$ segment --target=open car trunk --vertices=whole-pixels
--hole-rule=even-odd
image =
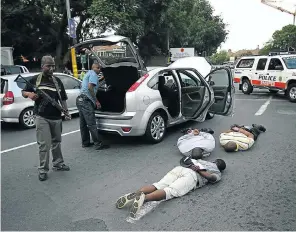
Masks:
[[[109,112],[120,113],[125,110],[125,95],[128,90],[139,78],[138,71],[136,67],[128,66],[121,66],[119,67],[110,67],[102,68],[103,76],[104,76],[106,85],[99,87],[96,96],[101,105],[100,112]]]

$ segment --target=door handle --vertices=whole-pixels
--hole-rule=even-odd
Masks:
[[[257,74],[259,73],[254,73]]]
[[[269,75],[269,73],[265,74],[268,75]]]

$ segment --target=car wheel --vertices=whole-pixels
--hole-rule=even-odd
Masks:
[[[243,79],[242,84],[242,92],[245,94],[251,94],[249,93],[253,92],[253,87],[248,79]]]
[[[24,110],[23,111],[20,115],[20,116],[19,120],[22,127],[26,129],[34,128],[35,126],[35,116],[33,110],[33,108],[28,108]]]
[[[207,112],[206,119],[206,120],[210,120],[210,119],[214,118],[215,114],[213,113]]]
[[[269,89],[269,92],[274,93],[280,92],[278,91],[280,90]]]
[[[287,96],[290,101],[295,103],[296,101],[296,83],[293,83],[289,85],[287,89]]]
[[[154,112],[149,119],[146,130],[145,135],[148,141],[154,143],[158,143],[162,141],[166,133],[166,122],[163,116],[160,112]]]

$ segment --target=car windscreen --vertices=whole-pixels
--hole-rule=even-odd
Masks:
[[[296,56],[291,56],[289,57],[284,57],[283,60],[285,64],[288,69],[296,69]]]
[[[111,65],[117,63],[129,62],[132,63],[137,63],[137,61],[128,43],[124,42],[120,42],[116,43],[110,43],[103,45],[94,46],[92,47],[92,51],[100,58],[105,65]],[[89,59],[93,59],[94,58],[92,54],[86,49],[84,48],[77,51],[78,58],[77,61],[83,63],[87,63],[88,58]]]

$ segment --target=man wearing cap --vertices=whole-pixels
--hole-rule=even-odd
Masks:
[[[101,71],[100,66],[97,62],[92,65],[92,70],[88,71],[83,80],[80,94],[76,100],[76,104],[79,111],[80,121],[80,130],[82,142],[82,147],[86,148],[94,145],[96,150],[106,149],[110,146],[104,143],[101,136],[98,131],[96,121],[95,113],[95,109],[99,108],[100,104],[96,97],[97,92],[99,83],[99,79],[98,75]],[[90,133],[92,138],[94,143],[90,143]]]
[[[227,131],[220,134],[220,143],[221,145],[225,150],[227,152],[244,151],[250,149],[258,138],[259,134],[266,131],[266,129],[263,125],[252,124],[252,126],[240,126],[236,124],[232,125],[230,130]]]
[[[49,102],[36,94],[31,86],[27,84],[22,92],[23,97],[28,98],[35,101],[34,108],[34,112],[36,116],[36,132],[37,142],[39,146],[39,154],[40,164],[38,169],[39,171],[39,180],[44,181],[48,178],[47,174],[49,170],[49,165],[50,149],[52,152],[53,169],[60,171],[69,171],[70,169],[66,164],[65,166],[61,148],[62,120],[61,112]],[[42,56],[41,63],[42,73],[34,77],[29,81],[32,85],[37,87],[46,93],[57,102],[61,102],[62,107],[68,111],[66,101],[67,97],[62,81],[57,77],[53,76],[53,72],[55,67],[55,60],[50,56]],[[66,117],[66,120],[71,119]]]
[[[192,157],[190,158],[196,159],[200,159],[209,156],[212,151],[214,150],[215,146],[215,140],[213,136],[214,132],[212,129],[208,128],[208,129],[204,128],[200,130],[188,128],[181,131],[181,132],[185,134],[179,138],[177,144],[179,151],[185,156]]]
[[[132,203],[130,211],[130,216],[135,217],[137,213],[145,202],[154,201],[168,200],[174,198],[183,196],[192,190],[199,188],[209,183],[217,183],[221,178],[221,173],[226,167],[226,163],[221,159],[217,159],[213,162],[206,161],[199,159],[200,160],[195,160],[188,157],[183,157],[180,161],[180,166],[176,167],[169,172],[158,182],[152,185],[148,185],[143,187],[135,192],[126,194],[119,198],[116,203],[116,207],[120,209]]]

